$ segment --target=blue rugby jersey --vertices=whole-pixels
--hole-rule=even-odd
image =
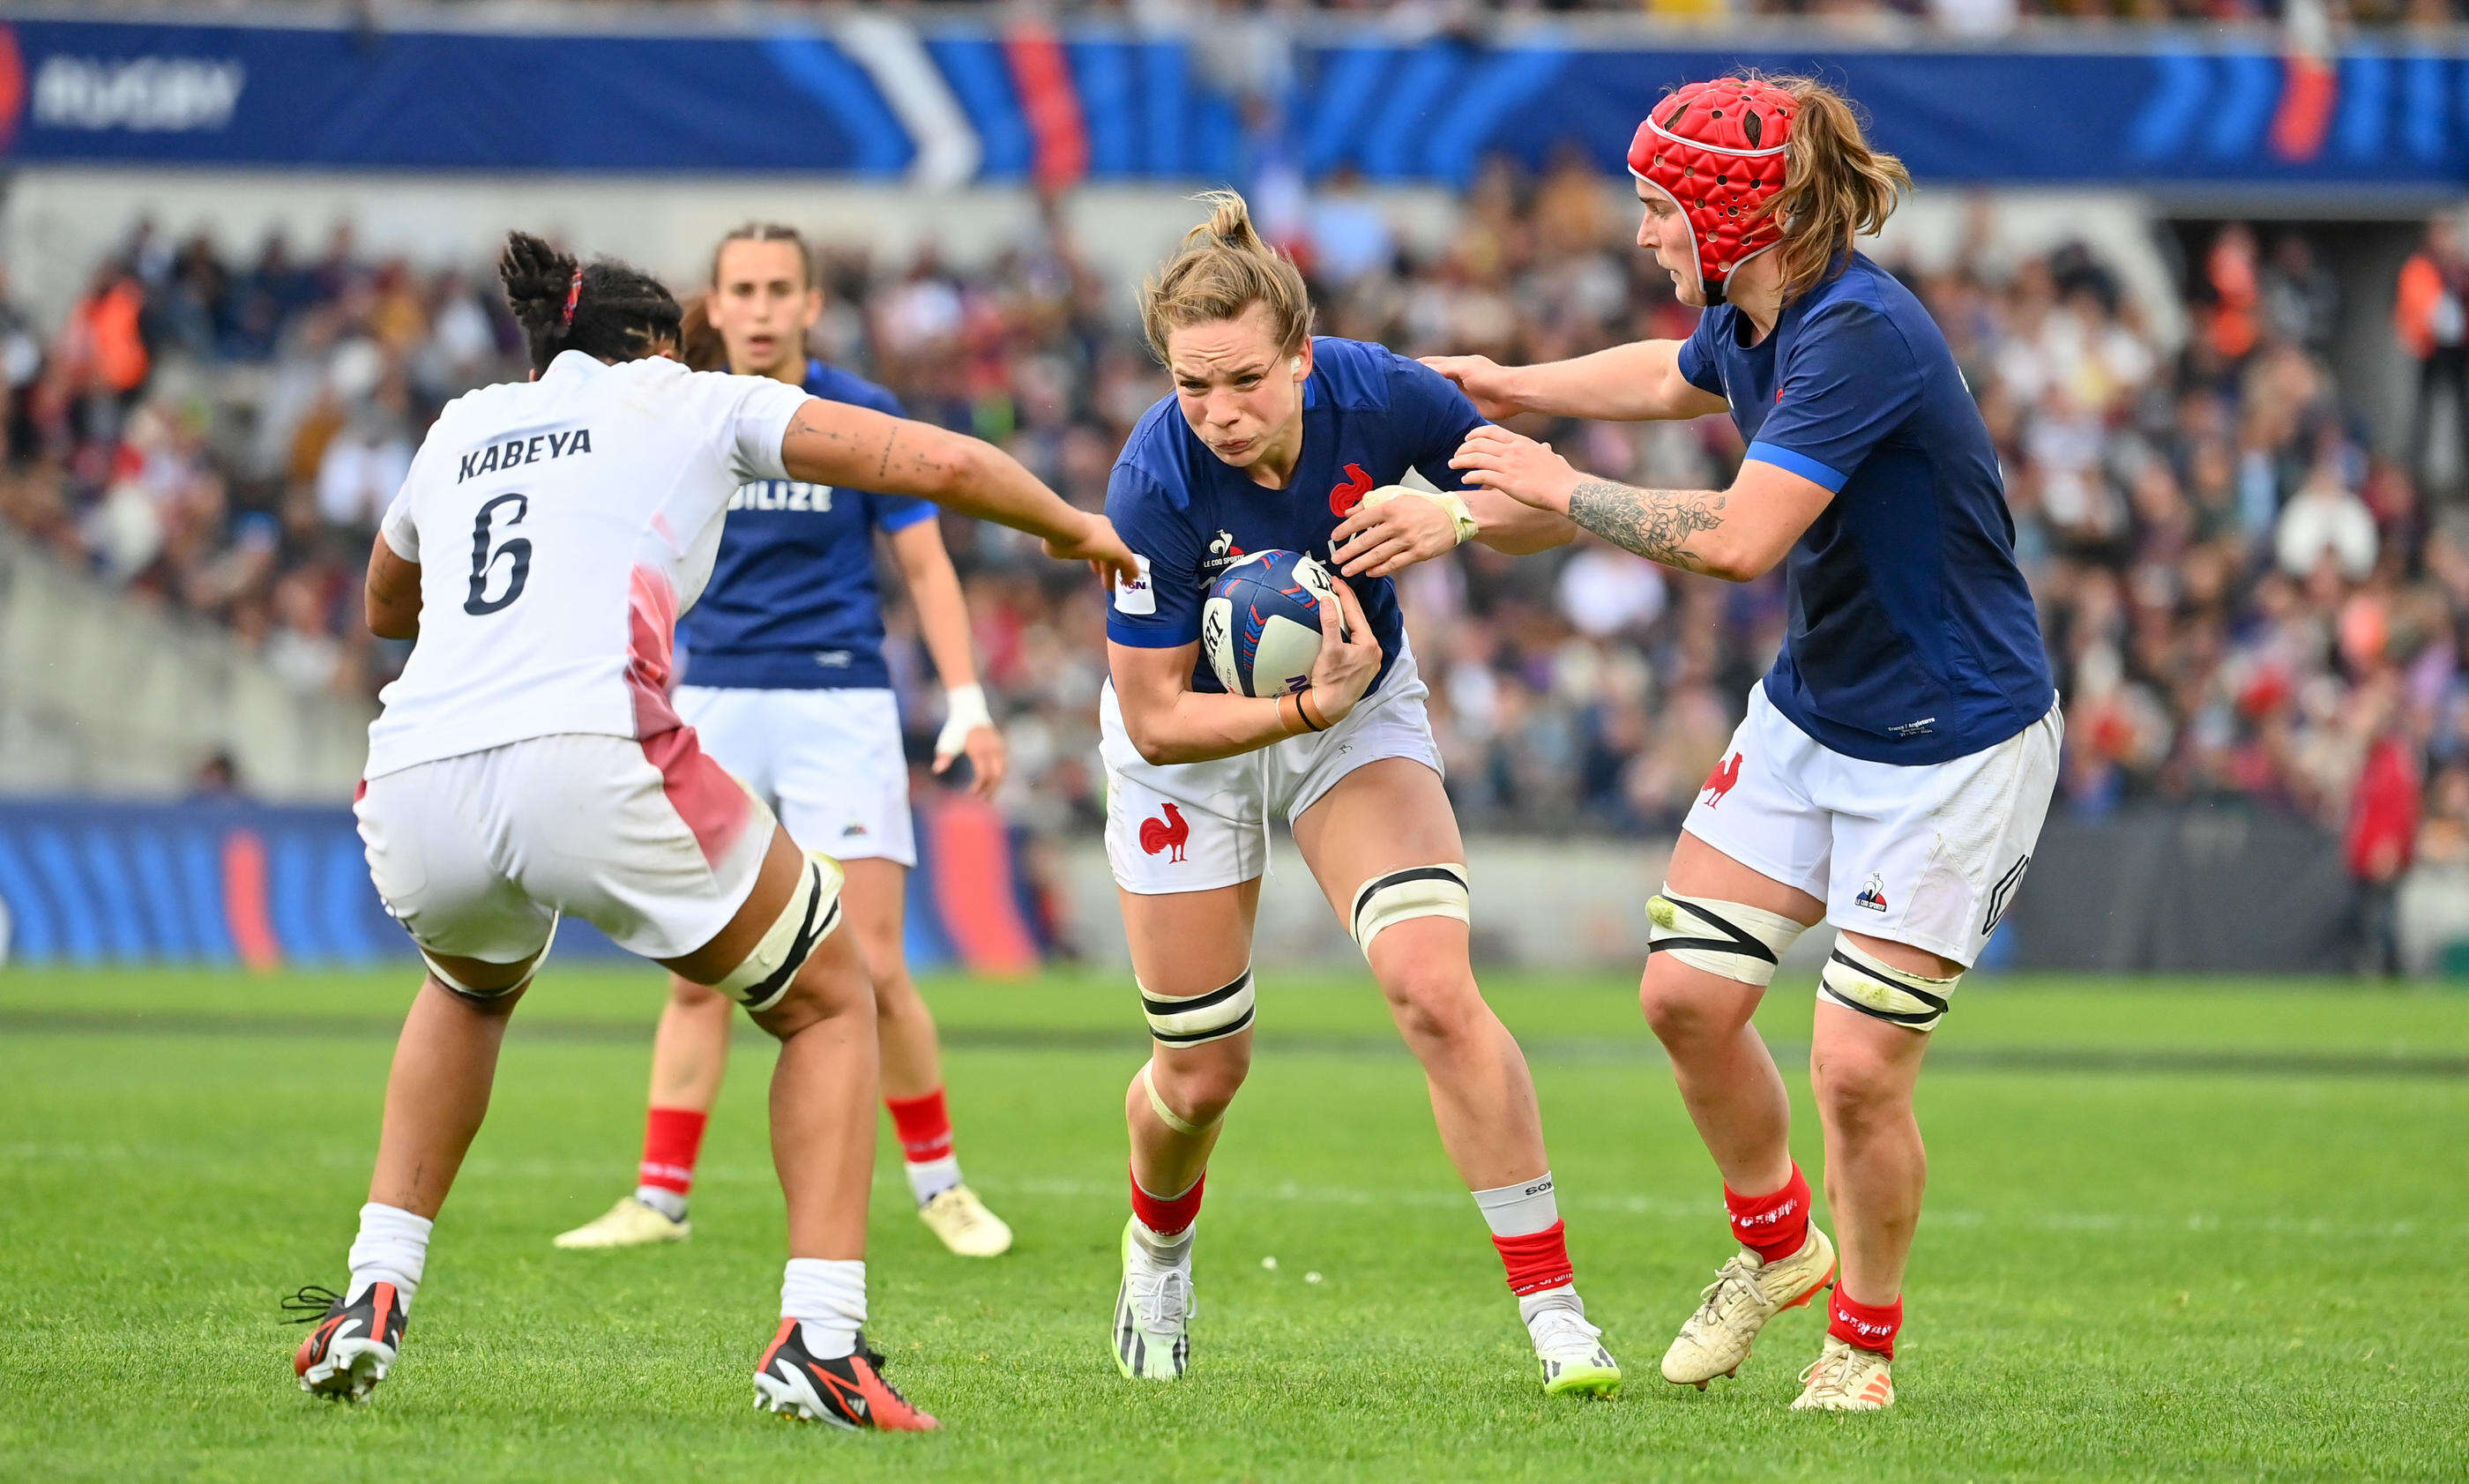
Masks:
[[[883,655],[884,636],[873,533],[902,530],[935,515],[931,501],[791,480],[762,480],[741,486],[729,499],[722,542],[709,585],[677,629],[685,657],[686,684],[751,688],[888,688],[891,682]],[[902,416],[902,406],[890,392],[851,373],[810,360],[804,386],[814,396]]]
[[[1459,388],[1436,372],[1377,344],[1316,336],[1313,367],[1304,383],[1303,445],[1294,473],[1283,489],[1267,489],[1215,456],[1190,429],[1171,394],[1145,413],[1117,460],[1108,488],[1107,516],[1146,567],[1143,584],[1118,591],[1108,614],[1108,638],[1125,645],[1165,649],[1199,641],[1201,607],[1217,573],[1248,552],[1285,548],[1317,557],[1335,570],[1330,536],[1365,495],[1416,470],[1442,489],[1464,489],[1465,480],[1448,465],[1465,434],[1484,421]],[[1391,578],[1349,580],[1384,655],[1373,689],[1384,682],[1403,643],[1401,616]],[[1223,690],[1204,655],[1195,667],[1190,688],[1213,693]]]
[[[1766,462],[1824,485],[1835,495],[1787,558],[1788,638],[1765,684],[1769,700],[1793,723],[1829,749],[1864,760],[1925,765],[1971,754],[2014,736],[2044,715],[2057,698],[2034,603],[2013,553],[2014,531],[1994,446],[1941,332],[1916,297],[1866,256],[1853,253],[1840,273],[1785,306],[1771,334],[1752,346],[1753,322],[1731,304],[1709,308],[1678,354],[1679,370],[1695,385],[1726,398],[1750,459]]]

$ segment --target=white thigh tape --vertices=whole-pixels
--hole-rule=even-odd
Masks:
[[[1194,1045],[1229,1036],[1248,1028],[1256,1016],[1252,971],[1248,968],[1234,981],[1215,990],[1184,998],[1158,996],[1141,986],[1142,1002],[1153,1037],[1162,1044],[1178,1047]]]
[[[534,979],[553,945],[559,918],[552,918],[548,939],[519,980],[499,989],[479,990],[465,985],[451,975],[424,948],[415,943],[430,975],[453,993],[475,1004],[488,1004],[521,990]]]
[[[1839,937],[1821,976],[1819,997],[1875,1018],[1917,1032],[1932,1031],[1948,1010],[1951,994],[1961,975],[1934,979],[1895,968]]]
[[[1470,887],[1465,866],[1453,862],[1393,871],[1363,884],[1353,899],[1350,929],[1357,943],[1367,954],[1373,939],[1385,928],[1415,917],[1437,916],[1470,922]]]
[[[844,877],[836,861],[809,851],[807,866],[782,913],[744,962],[714,986],[752,1011],[767,1010],[785,996],[796,971],[842,920],[841,888]]]
[[[1672,893],[1668,888],[1649,900],[1650,954],[1666,951],[1690,967],[1762,988],[1770,985],[1781,959],[1806,928],[1789,917],[1741,903],[1688,897]]]

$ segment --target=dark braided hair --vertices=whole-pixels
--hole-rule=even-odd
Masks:
[[[682,311],[661,282],[630,266],[605,258],[586,266],[536,236],[516,230],[508,235],[498,270],[513,313],[524,331],[534,372],[543,372],[559,353],[572,349],[610,362],[636,359],[679,344]]]

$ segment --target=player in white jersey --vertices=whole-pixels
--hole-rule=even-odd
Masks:
[[[780,1325],[754,1376],[759,1407],[844,1426],[916,1430],[936,1425],[885,1383],[859,1330],[865,1317],[864,1253],[877,1075],[873,999],[861,955],[839,925],[839,867],[801,850],[762,803],[704,754],[666,700],[675,624],[707,581],[729,495],[749,478],[792,478],[916,495],[1039,535],[1054,557],[1090,560],[1110,583],[1137,567],[1105,520],[1072,508],[1006,455],[973,438],[823,400],[777,381],[691,372],[674,360],[681,311],[657,280],[606,260],[586,267],[533,236],[512,235],[499,270],[529,344],[535,379],[457,398],[431,428],[372,550],[366,597],[371,630],[417,641],[402,676],[384,691],[357,811],[379,894],[413,937],[428,968],[394,1055],[374,1176],[342,1293],[304,1288],[296,1301],[318,1325],[294,1358],[305,1390],[361,1399],[395,1362],[435,1217],[484,1114],[507,1016],[545,953],[561,913],[580,914],[624,947],[732,996],[781,1044],[771,1095],[773,1145],[789,1216]]]
[[[830,850],[844,870],[843,908],[874,983],[884,1094],[921,1219],[953,1253],[988,1258],[1008,1250],[1012,1234],[963,1181],[946,1103],[935,1024],[906,965],[904,898],[914,851],[908,770],[875,578],[878,536],[901,568],[927,648],[947,689],[949,714],[935,747],[938,773],[967,755],[976,793],[991,798],[1002,777],[1005,752],[974,672],[967,608],[930,503],[857,489],[752,482],[733,495],[709,592],[679,633],[687,669],[672,698],[712,757],[764,798],[796,837]],[[807,358],[805,338],[823,308],[809,246],[793,227],[754,222],[732,231],[715,249],[709,292],[685,308],[684,357],[690,365],[801,384],[813,395],[900,415],[897,398],[849,372]],[[636,1187],[598,1217],[555,1239],[559,1247],[601,1249],[685,1240],[692,1232],[687,1204],[704,1134],[726,1071],[733,1016],[727,997],[675,974],[654,1040],[649,1100]]]

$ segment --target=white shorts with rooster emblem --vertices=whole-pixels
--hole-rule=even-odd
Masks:
[[[1820,898],[1834,927],[1922,948],[1970,966],[2015,897],[2038,840],[2058,774],[2063,721],[2057,706],[2022,731],[1990,748],[1939,764],[1901,765],[1858,759],[1834,752],[1802,731],[1769,702],[1762,683],[1750,694],[1748,711],[1685,820],[1684,830],[1763,875]]]
[[[1151,764],[1142,757],[1127,734],[1111,683],[1101,695],[1101,756],[1108,775],[1107,849],[1115,879],[1123,890],[1142,894],[1163,894],[1216,889],[1258,878],[1268,864],[1268,818],[1281,812],[1290,824],[1350,772],[1390,756],[1408,758],[1443,771],[1424,704],[1428,693],[1409,650],[1402,650],[1378,688],[1325,734],[1293,737],[1250,754],[1197,763]]]

